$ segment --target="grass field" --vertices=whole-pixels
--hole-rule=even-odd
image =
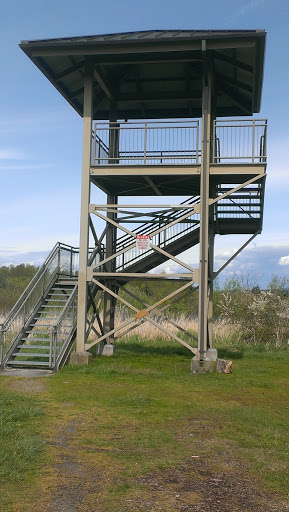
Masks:
[[[288,511],[288,473],[289,429],[288,350],[267,350],[234,345],[219,351],[219,356],[234,360],[232,375],[217,374],[191,375],[190,370],[190,354],[182,346],[164,340],[146,341],[134,338],[127,342],[119,342],[114,358],[96,358],[89,367],[67,366],[58,373],[47,378],[30,379],[1,377],[1,474],[0,509],[9,512],[25,512],[32,509],[38,512],[90,512],[161,511],[165,512],[216,511]]]

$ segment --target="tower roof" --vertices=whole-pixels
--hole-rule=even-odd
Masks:
[[[112,104],[118,119],[184,118],[201,116],[203,77],[203,67],[209,65],[213,71],[213,101],[217,116],[236,116],[251,115],[260,111],[265,43],[266,34],[264,30],[154,30],[147,31],[27,41],[22,41],[19,46],[82,117],[83,111],[83,91],[85,62],[90,61],[94,68],[94,119],[109,119]]]

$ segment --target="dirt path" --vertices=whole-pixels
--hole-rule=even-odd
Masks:
[[[22,512],[33,509],[37,512],[278,512],[289,512],[289,503],[281,502],[277,495],[260,490],[258,483],[253,481],[245,466],[233,457],[229,447],[225,450],[220,461],[198,456],[194,456],[173,468],[150,473],[134,479],[124,478],[119,468],[111,468],[108,472],[105,449],[96,449],[92,457],[87,457],[87,449],[78,440],[82,430],[87,428],[85,416],[79,417],[73,403],[62,403],[61,407],[70,410],[70,420],[65,422],[57,421],[47,441],[50,462],[42,467],[37,484],[38,489],[34,504],[26,502],[24,508],[16,508]],[[9,388],[25,393],[42,394],[46,392],[46,380],[26,379],[14,380]],[[123,485],[123,492],[118,491]],[[118,489],[115,496],[114,489]]]
[[[289,512],[289,505],[280,501],[278,497],[259,490],[247,473],[246,467],[226,455],[219,466],[215,461],[202,460],[198,458],[187,460],[176,468],[155,472],[135,480],[126,482],[132,487],[126,493],[114,503],[110,498],[107,505],[106,476],[99,472],[99,468],[88,466],[81,459],[81,453],[74,451],[72,445],[78,429],[81,425],[81,420],[73,419],[63,429],[57,438],[50,441],[53,446],[57,448],[57,459],[53,465],[52,471],[57,474],[57,484],[46,497],[47,504],[42,507],[40,512],[103,512],[109,510],[113,512],[131,511],[136,512],[283,512]],[[120,476],[114,476],[114,486],[123,481]]]

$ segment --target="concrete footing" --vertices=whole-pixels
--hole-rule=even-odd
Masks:
[[[102,353],[103,356],[107,356],[109,357],[114,355],[115,351],[115,345],[113,344],[105,344],[103,348]]]
[[[213,370],[213,360],[206,358],[202,361],[200,361],[200,359],[196,357],[193,357],[191,361],[191,372],[194,374],[203,374],[207,372],[212,372]]]
[[[217,360],[218,356],[218,354],[217,349],[213,348],[209,348],[211,349],[208,349],[206,355],[207,359],[209,359],[215,362]]]
[[[202,362],[197,355],[191,360],[191,372],[195,374],[200,374],[213,371],[213,364],[217,359],[218,356],[217,349],[211,348],[206,351],[206,356]]]
[[[106,343],[105,342],[101,342],[97,344],[92,348],[96,351],[94,352],[96,356],[98,356],[102,355],[104,347],[105,347]]]
[[[81,365],[86,365],[92,362],[92,354],[89,352],[72,352],[70,356],[70,364]]]

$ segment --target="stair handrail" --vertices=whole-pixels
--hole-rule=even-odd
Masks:
[[[67,250],[71,252],[71,254],[78,252],[78,249],[72,246],[58,242],[57,242],[47,257],[42,265],[31,280],[13,307],[0,327],[0,365],[2,366],[6,355],[14,343],[26,323],[28,322],[31,315],[25,316],[25,308],[37,286],[42,286],[42,292],[36,300],[32,311],[34,311],[44,294],[46,289],[49,287],[55,276],[60,270],[60,264],[61,250]],[[17,322],[17,318],[18,314],[21,318],[21,325],[11,331],[15,333],[7,343],[7,347],[5,349],[5,339],[9,330],[13,326],[13,322]],[[45,273],[49,270],[49,266],[57,257],[57,263],[54,271],[49,278],[49,282],[45,285]],[[72,266],[72,257],[70,260],[70,266]],[[31,307],[27,309],[30,311]]]
[[[156,223],[150,222],[143,226],[139,226],[135,231],[136,234],[145,234],[153,232],[154,227]],[[163,211],[163,218],[169,217],[170,220],[175,219],[181,216],[184,212],[177,210],[172,212],[170,208]],[[125,235],[121,236],[117,241],[116,246],[123,248],[131,243],[131,235]],[[189,205],[197,203],[201,199],[197,196],[192,198],[187,199],[180,203],[182,205],[188,204]],[[121,250],[120,248],[116,250]],[[165,225],[165,219],[164,222]],[[154,212],[157,213],[159,212]]]
[[[57,242],[39,269],[33,277],[23,292],[14,305],[10,311],[8,315],[2,324],[5,331],[5,327],[15,316],[15,315],[20,308],[29,297],[35,287],[38,283],[44,272],[48,267],[50,262],[51,262],[60,250],[61,248],[76,251],[76,248],[60,242]]]
[[[57,253],[59,249],[60,243],[56,243],[49,255],[47,257],[45,261],[33,277],[25,289],[12,308],[2,324],[4,330],[6,330],[6,327],[13,319],[20,308],[29,297],[35,287],[38,283],[49,263],[51,259],[53,259]]]
[[[51,328],[51,333],[50,344],[54,344],[50,348],[50,353],[54,355],[52,356],[53,364],[53,369],[56,369],[61,363],[61,357],[65,352],[73,336],[76,326],[76,315],[73,316],[71,324],[69,327],[69,332],[63,342],[61,348],[57,353],[57,348],[58,332],[65,317],[66,317],[67,313],[75,300],[77,293],[78,289],[78,285],[76,283],[71,293],[69,298],[65,305],[63,310],[60,316],[55,324]]]
[[[159,243],[159,247],[165,247],[175,239],[179,238],[185,233],[189,231],[194,231],[199,223],[197,219],[196,221],[192,223],[190,227],[186,226],[184,229],[180,229],[179,232],[172,235],[168,238],[165,236],[163,241]],[[148,255],[154,251],[151,248],[147,250],[130,258],[130,260],[125,262],[124,259],[124,252],[122,255],[122,262],[115,269],[120,272],[137,260],[145,259]],[[140,232],[145,233],[150,233],[153,237],[155,232],[154,227],[154,223],[150,223],[149,226],[140,227],[143,228]],[[169,220],[175,219],[183,215],[183,211],[176,211],[171,214],[171,210],[166,210],[166,213],[170,212]],[[191,198],[184,201],[180,204],[188,204],[193,206],[195,203],[199,202],[200,197],[196,196],[193,198]],[[131,235],[125,235],[125,241],[122,245],[123,248],[131,243]],[[196,214],[193,208],[192,208],[191,216]],[[167,229],[166,230],[165,226],[163,232],[166,233]],[[188,219],[190,218],[186,219],[187,223],[191,221]],[[171,229],[170,226],[168,229]]]
[[[68,300],[65,305],[61,314],[56,323],[51,326],[50,347],[50,362],[51,366],[54,370],[58,368],[62,361],[62,358],[65,354],[71,340],[72,340],[76,327],[76,316],[73,317],[69,332],[66,338],[63,342],[61,348],[57,353],[57,348],[58,332],[63,321],[69,309],[75,300],[78,290],[78,285],[77,281],[70,295]],[[93,250],[89,257],[88,261],[88,265],[92,264],[95,257],[99,252],[101,258],[102,247],[96,246]]]

